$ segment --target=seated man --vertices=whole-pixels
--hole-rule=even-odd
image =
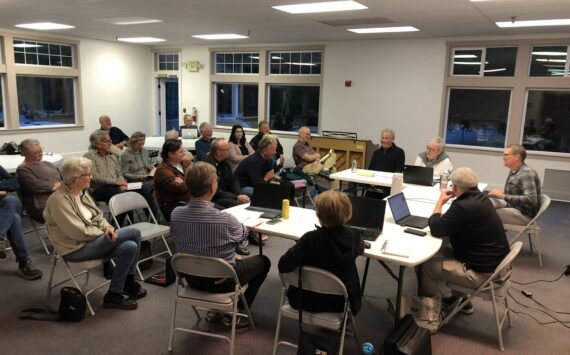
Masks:
[[[264,135],[271,134],[269,124],[267,120],[263,120],[259,122],[258,127],[259,133],[250,140],[250,144],[252,148],[256,151],[258,150],[258,145]],[[273,158],[273,166],[276,173],[280,168],[284,166],[284,153],[283,148],[278,139],[276,135],[277,143],[276,150],[275,154]]]
[[[259,143],[257,151],[253,154],[245,158],[236,169],[235,174],[238,179],[241,189],[241,193],[251,196],[254,188],[257,183],[266,183],[271,181],[275,176],[272,159],[275,154],[277,146],[277,139],[274,135],[266,134]]]
[[[299,130],[297,142],[293,145],[293,157],[297,168],[302,169],[303,172],[312,175],[316,175],[320,173],[324,170],[328,170],[332,173],[336,172],[335,166],[337,157],[334,152],[326,154],[329,156],[323,161],[321,161],[321,156],[308,143],[311,137],[311,133],[309,127],[301,127]],[[331,189],[338,190],[340,186],[339,181],[333,180],[330,184]]]
[[[17,261],[19,265],[17,274],[27,280],[35,280],[41,278],[43,274],[32,262],[29,256],[24,239],[24,235],[19,212],[21,208],[21,203],[18,197],[13,194],[8,194],[8,192],[15,192],[18,188],[18,181],[13,177],[0,165],[0,259],[6,258],[6,236],[9,241]]]
[[[439,199],[429,220],[429,225],[432,235],[436,237],[449,236],[452,252],[443,251],[443,256],[433,257],[422,265],[419,292],[421,296],[436,297],[443,297],[443,303],[450,305],[455,302],[448,289],[441,295],[440,287],[445,281],[472,288],[477,288],[491,275],[510,250],[504,229],[498,215],[489,198],[477,189],[478,179],[476,174],[471,168],[458,168],[451,176],[452,190],[442,191]],[[455,196],[455,199],[445,214],[441,213],[443,205]],[[462,310],[466,313],[472,313],[472,306],[468,305]],[[510,270],[501,276],[506,280],[510,274]]]
[[[374,152],[368,168],[370,170],[392,172],[403,172],[405,163],[405,154],[403,150],[395,145],[394,141],[395,139],[395,133],[390,129],[382,129],[380,140],[381,145],[379,149]]]
[[[175,140],[179,140],[180,138],[178,131],[174,130],[170,130],[165,133],[165,138],[164,136],[165,141],[171,139]]]
[[[104,298],[103,307],[131,310],[138,308],[136,300],[145,297],[147,292],[135,279],[135,270],[140,251],[141,234],[138,229],[131,227],[121,228],[116,230],[107,222],[91,197],[87,192],[92,176],[91,172],[92,162],[85,158],[76,157],[66,159],[62,166],[64,184],[49,197],[44,212],[44,217],[56,252],[66,260],[71,262],[75,262],[106,258],[115,258],[116,265],[108,291]]]
[[[200,126],[199,130],[201,135],[200,139],[195,141],[195,148],[198,161],[206,161],[208,153],[210,152],[210,146],[213,138],[212,137],[213,132],[212,131],[212,127],[208,122],[203,122]]]
[[[102,115],[99,119],[101,130],[105,130],[109,135],[113,146],[111,149],[112,154],[120,155],[122,150],[127,144],[129,138],[120,128],[112,126],[111,119],[106,115]]]
[[[60,186],[63,179],[59,169],[53,164],[43,160],[43,151],[38,140],[34,139],[24,139],[20,145],[20,150],[25,159],[18,167],[16,171],[16,176],[20,186],[20,193],[24,207],[28,215],[36,221],[43,224],[45,221],[43,217],[43,212],[48,197]]]
[[[426,151],[419,154],[415,162],[415,166],[428,167],[433,167],[434,176],[439,176],[444,173],[451,172],[453,168],[451,161],[449,157],[444,151],[444,144],[442,138],[438,137],[435,137],[428,142],[426,146]]]
[[[187,206],[177,207],[171,214],[171,234],[175,241],[176,252],[202,256],[216,257],[221,258],[233,265],[241,285],[249,284],[245,294],[245,300],[250,307],[271,266],[270,260],[265,255],[256,255],[236,261],[235,252],[235,246],[246,240],[249,232],[247,228],[232,215],[220,211],[213,207],[211,200],[216,192],[218,184],[216,170],[212,165],[200,161],[188,169],[185,179],[191,198]],[[187,281],[191,287],[211,292],[222,293],[232,292],[235,287],[234,281],[229,279],[217,280],[208,278],[187,276]],[[248,319],[239,317],[237,324],[241,327],[248,326]],[[224,317],[224,323],[231,325],[231,317]],[[241,301],[237,308],[243,309]]]
[[[503,160],[504,164],[510,171],[505,184],[504,192],[497,189],[492,189],[489,193],[501,219],[504,224],[526,225],[531,219],[535,217],[540,207],[541,183],[538,174],[532,169],[525,164],[526,154],[525,148],[517,144],[512,144],[504,149]]]

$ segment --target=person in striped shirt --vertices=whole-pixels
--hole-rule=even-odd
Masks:
[[[217,189],[218,185],[216,170],[210,163],[198,162],[186,171],[185,180],[191,197],[188,205],[175,208],[171,216],[171,234],[175,241],[175,248],[177,253],[184,253],[201,256],[217,257],[225,260],[233,266],[241,285],[249,285],[244,295],[249,308],[272,265],[270,261],[265,255],[256,255],[236,261],[235,246],[246,239],[249,233],[248,229],[229,213],[222,212],[215,208],[211,200]],[[235,285],[232,279],[215,279],[191,276],[187,276],[187,281],[191,287],[202,290],[217,293],[233,292]],[[248,318],[239,318],[237,324],[241,327],[248,326]],[[231,324],[231,319],[224,318],[224,323]],[[243,306],[239,303],[238,307],[243,311]]]

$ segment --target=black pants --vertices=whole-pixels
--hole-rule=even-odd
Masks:
[[[270,269],[271,263],[267,256],[263,255],[256,255],[240,260],[236,260],[236,264],[233,266],[241,285],[249,284],[244,294],[245,300],[250,308],[253,302],[259,289],[266,277]],[[186,278],[190,286],[200,290],[216,293],[228,293],[234,291],[235,285],[234,280],[226,279],[222,282],[217,283],[215,279],[192,276],[187,276]],[[240,300],[239,309],[244,310]]]

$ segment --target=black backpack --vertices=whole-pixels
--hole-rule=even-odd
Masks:
[[[76,288],[72,287],[63,287],[61,290],[61,299],[59,308],[59,312],[61,316],[61,321],[71,321],[76,322],[81,321],[84,317],[87,305],[85,296],[81,291]]]

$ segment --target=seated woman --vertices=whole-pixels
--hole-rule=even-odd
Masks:
[[[92,177],[91,171],[92,163],[89,159],[78,157],[64,160],[61,168],[64,181],[63,185],[48,198],[44,212],[44,216],[51,240],[57,253],[68,261],[75,262],[105,258],[115,258],[116,265],[108,292],[104,297],[103,307],[130,310],[138,308],[136,300],[145,297],[147,293],[135,279],[135,269],[140,250],[140,231],[132,226],[115,230],[105,219],[92,198],[87,191],[90,185]]]
[[[154,174],[155,166],[150,162],[149,152],[144,147],[146,136],[143,132],[137,131],[132,134],[127,144],[127,149],[123,151],[120,157],[122,175],[126,178],[127,182],[142,182],[144,187],[149,191],[149,195],[152,196],[153,184],[153,176],[148,174]],[[154,198],[150,198],[150,202],[149,205],[155,217],[158,219],[160,212],[155,203]]]
[[[228,160],[232,169],[232,173],[236,169],[239,164],[243,160],[249,155],[256,153],[251,146],[246,140],[244,131],[242,125],[233,125],[229,140],[229,156]]]
[[[280,273],[292,272],[299,266],[311,266],[323,269],[336,275],[343,283],[347,290],[352,311],[355,315],[361,307],[361,296],[359,278],[355,262],[356,258],[364,252],[364,243],[360,236],[343,225],[350,220],[352,213],[351,202],[345,193],[329,190],[320,194],[315,201],[316,214],[322,227],[314,231],[308,232],[291,248],[280,258],[278,268]],[[302,299],[303,309],[312,312],[342,312],[344,304],[343,298],[337,295],[327,295],[304,290]],[[288,300],[293,307],[298,308],[298,288],[290,287],[288,291]]]
[[[36,221],[43,224],[45,221],[42,214],[48,197],[60,186],[63,179],[59,169],[53,164],[43,160],[43,151],[38,140],[34,139],[25,139],[20,144],[20,150],[25,159],[18,167],[16,171],[16,176],[20,186],[20,194],[23,205],[28,215]]]
[[[185,154],[184,149],[180,140],[166,140],[162,147],[161,156],[163,160],[161,164],[157,167],[154,177],[154,183],[155,195],[160,207],[162,213],[166,221],[170,222],[170,216],[175,207],[186,205],[190,198],[190,196],[184,181],[184,174],[191,162]]]

